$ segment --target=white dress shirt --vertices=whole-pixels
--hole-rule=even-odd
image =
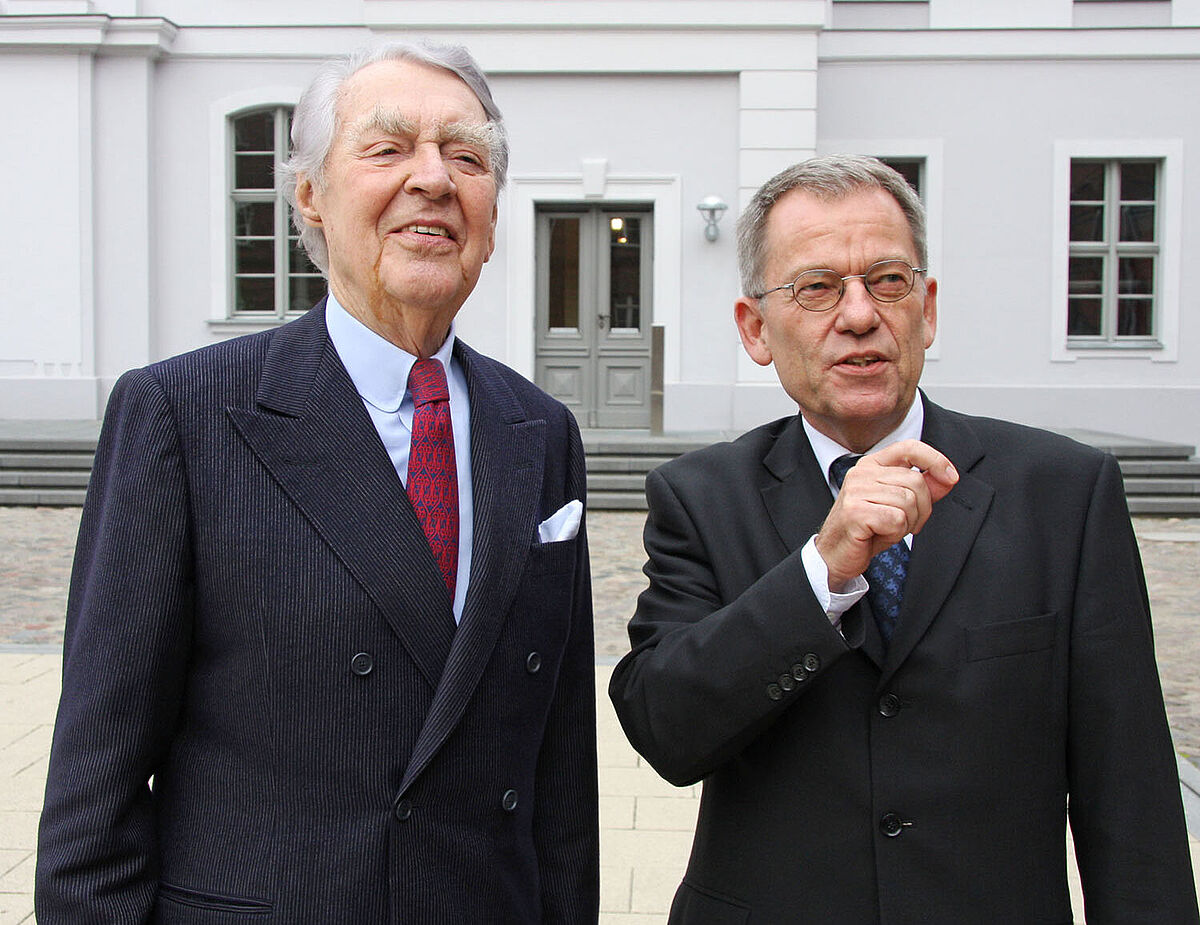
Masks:
[[[330,292],[326,306],[326,323],[329,336],[359,395],[402,483],[406,487],[414,411],[414,403],[407,386],[410,371],[418,358],[381,337],[344,309]],[[446,340],[434,356],[446,370],[456,463],[459,510],[458,566],[453,611],[456,622],[460,620],[469,582],[473,533],[473,505],[470,445],[470,412],[467,385],[461,365],[452,355],[455,334],[453,324]]]
[[[831,592],[828,585],[828,568],[815,547],[816,534],[802,547],[801,556],[809,582],[815,594],[833,625],[839,626],[843,614],[867,592],[869,585],[862,575],[856,577],[842,593]],[[834,499],[839,493],[839,487],[829,479],[830,466],[836,459],[852,452],[818,431],[802,418],[802,423],[817,462],[825,476]],[[923,431],[923,404],[921,394],[917,392],[909,411],[899,427],[867,451],[874,452],[905,439],[920,439]],[[910,533],[903,539],[911,547],[913,538]]]

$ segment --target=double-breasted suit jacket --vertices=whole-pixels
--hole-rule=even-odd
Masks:
[[[54,738],[39,846],[36,907],[40,922],[301,923],[595,921],[598,885],[593,646],[586,537],[539,544],[536,525],[585,491],[582,447],[575,421],[564,408],[507,368],[457,343],[470,394],[474,521],[473,561],[461,623],[456,629],[448,593],[403,487],[325,330],[323,304],[289,326],[196,351],[123,376],[112,393],[83,516],[68,609],[63,695]]]
[[[693,852],[670,917],[674,923],[954,923],[1065,923],[1071,921],[1065,853],[1068,804],[1090,923],[1195,923],[1197,918],[1177,774],[1158,682],[1144,580],[1114,459],[1049,433],[948,412],[926,401],[924,440],[950,457],[962,477],[914,540],[902,611],[887,654],[864,599],[845,614],[840,636],[811,591],[799,553],[832,506],[831,492],[796,416],[664,465],[648,478],[648,584],[629,627],[633,650],[614,670],[610,692],[630,741],[666,779],[681,785],[704,781]]]

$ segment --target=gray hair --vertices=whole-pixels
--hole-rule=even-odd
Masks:
[[[895,199],[907,221],[919,264],[923,268],[928,267],[925,210],[918,196],[901,175],[876,158],[851,155],[831,155],[813,158],[787,168],[762,185],[737,221],[737,254],[743,295],[753,298],[765,289],[764,270],[767,257],[766,229],[770,212],[779,199],[792,190],[798,189],[827,201],[836,200],[863,189],[881,189]]]
[[[338,107],[346,81],[364,67],[382,61],[409,61],[448,71],[462,80],[475,95],[486,114],[491,142],[490,166],[496,181],[497,194],[505,185],[508,166],[509,146],[502,115],[492,96],[486,77],[466,48],[458,45],[389,43],[365,47],[325,62],[301,96],[294,111],[291,132],[293,153],[281,169],[282,190],[292,210],[293,221],[309,259],[327,276],[329,267],[328,249],[323,229],[307,225],[297,207],[296,190],[299,175],[304,174],[317,189],[323,186],[325,163],[334,141],[338,127]]]

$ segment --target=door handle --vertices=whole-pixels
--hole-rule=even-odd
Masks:
[[[601,313],[597,315],[598,327],[601,331],[605,330],[608,324],[609,319],[609,315]]]

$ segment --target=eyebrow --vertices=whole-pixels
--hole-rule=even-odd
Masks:
[[[359,143],[374,130],[391,135],[416,138],[420,132],[420,125],[399,111],[378,106],[373,111],[347,128],[347,134],[354,143]],[[479,123],[455,121],[439,121],[432,125],[433,133],[439,144],[448,142],[470,144],[482,148],[492,155],[497,128],[494,122]]]

